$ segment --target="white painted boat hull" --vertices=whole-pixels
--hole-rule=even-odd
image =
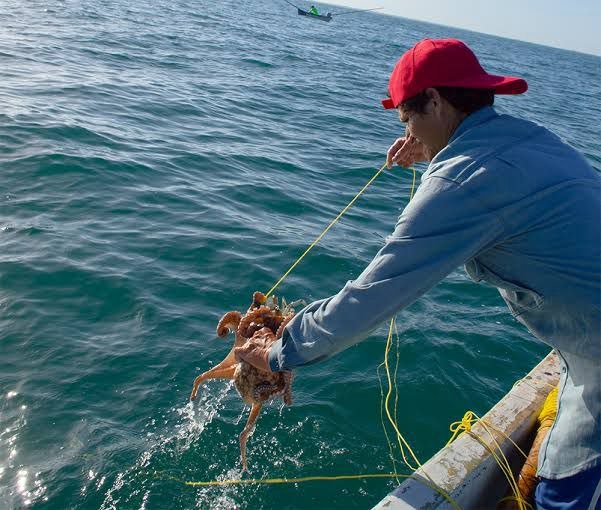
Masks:
[[[462,434],[452,443],[441,450],[420,469],[375,506],[374,510],[449,510],[453,508],[443,496],[423,481],[430,483],[424,473],[449,495],[462,510],[495,510],[498,501],[507,495],[508,485],[505,476],[488,450],[475,438],[467,434]],[[536,432],[536,421],[549,391],[558,384],[560,371],[558,356],[552,351],[517,385],[481,419],[504,434],[495,433],[495,438],[510,463],[516,480],[525,459],[504,435],[509,436],[527,454]],[[495,448],[492,439],[481,424],[472,426],[472,432]]]

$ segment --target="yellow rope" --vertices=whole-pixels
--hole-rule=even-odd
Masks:
[[[523,503],[524,501],[518,487],[518,483],[514,477],[511,467],[508,461],[496,439],[488,429],[485,422],[481,421],[482,425],[491,437],[494,444],[500,455],[497,455],[494,449],[489,446],[484,440],[472,432],[468,433],[481,443],[484,448],[487,449],[501,469],[518,504],[519,510],[525,510]]]
[[[480,418],[471,411],[467,411],[461,421],[454,422],[449,426],[450,431],[454,433],[450,440],[444,445],[447,446],[455,440],[457,436],[464,432],[474,434],[471,430],[471,423],[481,423],[483,427],[487,427],[493,430],[497,433],[502,436],[512,444],[525,459],[527,456],[519,446],[507,434]]]
[[[367,188],[383,171],[386,167],[386,162],[374,175],[348,204],[315,240],[284,274],[269,291],[265,295],[267,299],[272,293],[288,275],[301,261],[309,252],[325,235],[330,229],[346,212],[364,192]]]
[[[386,441],[388,445],[389,450],[389,454],[393,467],[393,471],[396,472],[397,471],[396,464],[396,459],[394,455],[392,443],[389,436],[384,420],[384,391],[381,379],[380,373],[380,369],[385,365],[383,361],[377,368],[377,375],[379,384],[380,392],[380,399],[381,403],[380,408],[380,418]],[[401,484],[399,480],[397,480],[397,484]]]
[[[184,485],[195,487],[217,486],[236,485],[263,484],[277,484],[300,483],[315,481],[330,481],[356,479],[383,478],[408,478],[412,475],[404,475],[396,473],[378,473],[376,474],[342,475],[336,476],[310,476],[298,478],[274,478],[270,479],[224,480],[202,481],[186,481]]]
[[[388,389],[387,394],[384,400],[384,408],[389,421],[396,433],[398,443],[404,463],[413,471],[420,469],[423,474],[427,478],[428,482],[422,479],[416,479],[426,485],[439,494],[456,510],[460,510],[460,508],[454,500],[443,489],[438,486],[425,470],[419,461],[408,443],[400,432],[396,419],[393,419],[389,407],[390,396],[392,392],[392,388],[390,370],[388,361],[388,357],[392,342],[392,332],[396,327],[394,316],[391,320],[389,330],[385,352],[384,360],[382,364],[385,368],[388,382]],[[405,453],[406,448],[417,465],[418,468],[412,466],[409,462]],[[399,391],[395,383],[395,391]],[[388,441],[388,433],[385,431],[386,436]],[[388,447],[392,450],[390,443]]]
[[[400,431],[396,422],[392,417],[390,412],[389,405],[390,396],[392,392],[392,385],[388,359],[392,341],[392,333],[394,325],[394,318],[390,321],[389,333],[385,350],[384,366],[385,366],[388,385],[388,390],[385,399],[384,408],[389,421],[396,433],[399,446],[405,464],[413,471],[417,470],[421,465],[407,441],[405,440]],[[418,467],[415,467],[410,464],[406,457],[405,448],[408,450]]]
[[[464,432],[471,432],[471,424],[476,422],[478,419],[473,417],[474,415],[472,411],[467,411],[461,421],[452,422],[449,428],[453,434],[446,444],[445,447],[450,445],[456,438],[459,435]]]
[[[471,411],[467,411],[461,421],[455,422],[450,425],[450,430],[454,433],[446,445],[447,446],[463,433],[467,433],[481,444],[492,456],[504,475],[513,494],[510,498],[516,501],[520,510],[526,510],[530,506],[522,497],[509,462],[491,431],[492,430],[506,439],[518,450],[526,460],[527,456],[523,451],[507,434],[488,423]],[[472,431],[472,423],[479,423],[485,430],[491,438],[495,448],[493,448],[481,437]]]

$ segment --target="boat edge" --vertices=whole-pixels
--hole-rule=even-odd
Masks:
[[[502,472],[490,452],[472,435],[462,434],[454,442],[440,450],[410,478],[396,488],[375,506],[372,510],[445,510],[453,508],[438,491],[432,488],[428,478],[444,491],[464,510],[487,508],[505,495],[508,485]],[[513,444],[505,436],[509,437],[527,453],[533,438],[536,421],[548,393],[559,381],[559,360],[556,352],[552,351],[507,393],[482,419],[500,432],[494,434],[516,477],[524,460]],[[481,424],[475,424],[471,431],[495,448],[492,439]]]

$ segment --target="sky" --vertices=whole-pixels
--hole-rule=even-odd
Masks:
[[[351,8],[362,8],[383,7],[382,13],[490,34],[597,55],[601,55],[601,0],[504,0],[500,2],[493,2],[485,0],[430,0],[426,1],[382,0],[326,0],[329,5],[341,5]]]

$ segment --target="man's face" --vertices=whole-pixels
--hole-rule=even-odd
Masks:
[[[453,132],[457,125],[457,115],[455,111],[446,100],[442,99],[435,89],[427,89],[433,91],[426,105],[423,113],[418,113],[414,111],[408,111],[404,110],[402,104],[398,108],[400,121],[406,125],[406,136],[411,136],[417,139],[423,146],[424,150],[424,154],[429,161],[433,159],[447,144]]]

